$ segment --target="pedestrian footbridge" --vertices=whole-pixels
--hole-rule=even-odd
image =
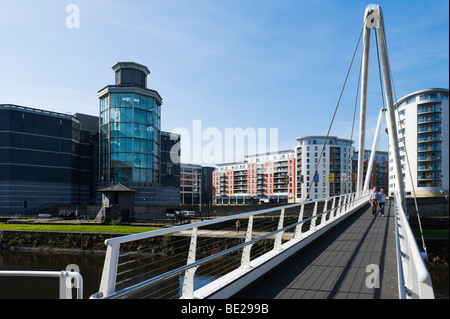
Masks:
[[[93,295],[91,299],[134,298],[180,298],[184,299],[233,298],[434,298],[431,279],[404,212],[397,197],[388,201],[384,217],[372,217],[368,210],[368,192],[366,191],[236,215],[144,233],[110,239],[106,240],[107,250],[99,292]],[[156,270],[152,248],[140,251],[139,247],[148,247],[145,242],[157,239],[164,245],[164,238],[176,245],[172,256],[167,257],[167,264]],[[238,233],[235,224],[238,219],[242,229]]]

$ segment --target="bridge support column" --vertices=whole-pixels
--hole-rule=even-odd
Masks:
[[[357,181],[356,192],[361,192],[363,185],[363,178],[364,156],[365,141],[366,119],[367,100],[368,84],[369,63],[370,47],[370,39],[371,29],[365,26],[363,36],[363,53],[362,58],[361,81],[361,87],[360,110],[360,118],[359,139],[358,160]]]
[[[395,174],[395,178],[396,188],[399,194],[400,203],[405,213],[407,214],[403,177],[400,158],[398,138],[393,99],[391,77],[385,34],[384,20],[383,17],[381,7],[378,6],[381,27],[379,29],[379,41],[380,57],[383,77],[385,96],[387,107],[387,123],[389,139],[389,143],[391,150],[391,154],[393,158],[393,166]]]

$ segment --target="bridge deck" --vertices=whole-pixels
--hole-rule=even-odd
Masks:
[[[395,223],[394,216],[394,201],[387,201],[384,216],[372,217],[368,208],[362,209],[346,219],[326,234],[304,248],[273,270],[233,297],[241,299],[343,299],[385,299],[398,298],[396,258],[394,230]],[[366,270],[367,265],[377,265],[379,270],[379,288],[368,288],[365,280],[373,275],[373,270]]]

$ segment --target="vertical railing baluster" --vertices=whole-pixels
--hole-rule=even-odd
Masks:
[[[341,215],[345,215],[345,214],[347,211],[348,195],[344,195],[343,206],[342,205]]]
[[[186,270],[183,283],[182,295],[181,299],[194,299],[194,279],[195,273],[198,267],[193,267]],[[195,262],[196,258],[197,237],[198,235],[198,227],[194,227],[192,230],[191,240],[189,250],[187,263],[188,265]]]
[[[294,236],[295,239],[299,239],[301,237],[302,233],[302,229],[303,223],[301,223],[297,225],[295,229]],[[302,204],[300,210],[298,220],[297,222],[299,222],[303,221],[304,208],[305,206],[306,205]]]
[[[316,216],[317,214],[317,209],[318,203],[316,200],[314,207],[313,216],[312,214],[313,218],[312,218],[310,226],[310,231],[314,231],[316,227],[316,217],[313,217]]]
[[[323,215],[322,213],[320,225],[322,226],[324,225],[326,221],[326,217],[327,213],[325,213],[327,210],[328,199],[326,199],[325,202],[323,210]]]
[[[241,261],[241,268],[245,269],[249,269],[250,267],[250,260],[252,244],[245,246],[243,249]],[[246,235],[245,242],[248,242],[252,240],[253,219],[253,215],[252,214],[249,218],[247,230]]]
[[[104,243],[108,246],[106,251],[104,267],[103,269],[99,292],[102,294],[102,297],[106,297],[114,293],[115,289],[117,273],[118,261],[119,257],[120,243],[108,244],[108,240]]]
[[[339,196],[339,199],[337,208],[335,212],[335,216],[336,218],[340,216],[341,208],[342,196]]]
[[[335,219],[335,203],[336,197],[333,197],[332,205],[331,207],[329,220],[331,221]]]
[[[274,250],[281,250],[282,237],[284,232],[278,232],[276,235],[275,241],[274,244]],[[283,228],[284,218],[285,208],[281,209],[279,221],[278,226],[278,230]]]

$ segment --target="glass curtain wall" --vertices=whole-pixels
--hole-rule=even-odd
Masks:
[[[100,176],[100,182],[122,182],[145,183],[159,183],[160,160],[159,156],[160,126],[160,106],[156,104],[153,98],[135,93],[109,93],[100,99],[100,155],[101,159]]]

